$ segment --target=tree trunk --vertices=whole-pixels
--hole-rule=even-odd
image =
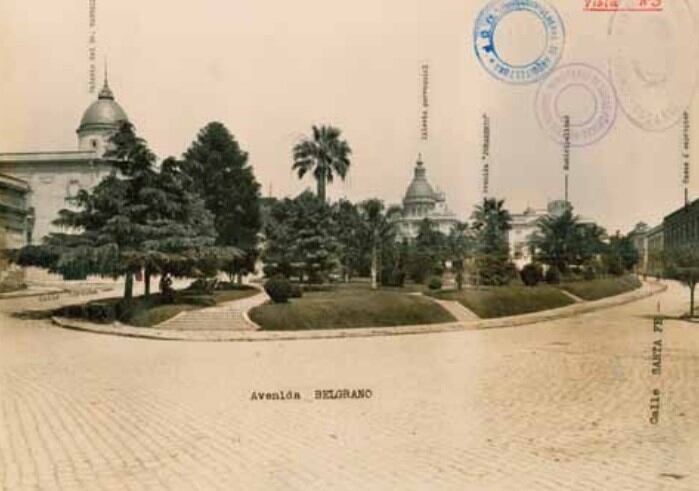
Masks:
[[[321,172],[319,173],[319,177],[317,181],[317,195],[320,200],[325,203],[326,201],[326,178],[324,170],[321,169]]]
[[[134,279],[133,274],[134,273],[130,272],[126,274],[124,294],[124,298],[128,300],[132,299],[133,297],[133,285]]]
[[[151,273],[152,275],[150,268],[146,267],[144,271],[144,282],[145,296],[149,296],[151,291],[150,285],[151,277]]]
[[[690,318],[694,318],[695,308],[695,295],[696,283],[690,285],[690,309],[689,314]]]
[[[378,256],[376,244],[372,245],[372,251],[371,274],[371,285],[374,290],[378,288],[377,280],[378,260]]]

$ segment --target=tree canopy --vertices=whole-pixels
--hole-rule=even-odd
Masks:
[[[155,166],[156,157],[149,149],[145,141],[137,136],[131,124],[125,122],[111,140],[111,147],[105,157],[113,163],[113,170],[91,190],[82,190],[69,200],[73,207],[60,210],[54,224],[61,227],[64,232],[50,234],[42,245],[25,247],[19,254],[19,264],[44,266],[69,278],[82,277],[91,274],[114,277],[126,276],[125,297],[132,297],[133,275],[143,269],[148,273],[154,271],[167,271],[177,275],[191,275],[210,264],[215,269],[217,260],[241,255],[236,248],[213,248],[216,238],[212,215],[198,196],[188,190],[189,180],[174,159],[167,159],[159,170]]]
[[[227,271],[232,274],[252,272],[257,255],[258,237],[261,227],[260,204],[260,187],[248,162],[248,154],[241,149],[237,141],[225,126],[219,122],[211,122],[200,130],[195,140],[184,154],[184,160],[180,165],[183,171],[190,179],[191,187],[203,200],[206,208],[214,218],[213,224],[217,233],[216,244],[220,246],[231,246],[239,248],[245,252],[243,260],[237,259],[226,266]]]
[[[308,173],[312,173],[317,183],[317,197],[326,202],[326,184],[333,182],[335,174],[344,179],[349,169],[351,150],[346,140],[341,139],[341,130],[332,126],[314,126],[312,128],[312,136],[305,138],[293,147],[293,163],[292,167],[297,173],[300,180]]]
[[[275,203],[271,208],[269,222],[265,229],[266,243],[263,252],[267,275],[281,274],[287,277],[296,274],[301,280],[320,281],[337,265],[340,246],[335,235],[336,227],[331,207],[309,192],[305,192],[293,199],[286,198]]]

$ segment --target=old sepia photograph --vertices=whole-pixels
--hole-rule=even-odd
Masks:
[[[197,1],[131,0],[0,0],[0,489],[4,491],[161,490],[345,490],[350,491],[699,490],[699,149],[699,0],[201,0]]]

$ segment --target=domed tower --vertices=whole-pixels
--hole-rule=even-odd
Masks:
[[[95,151],[99,157],[102,157],[108,148],[109,139],[114,132],[119,129],[119,124],[124,121],[128,121],[128,117],[123,109],[115,100],[113,93],[109,87],[106,72],[105,77],[104,86],[98,95],[98,99],[89,106],[82,117],[79,128],[77,129],[79,148],[82,151]]]
[[[434,209],[438,197],[426,178],[426,172],[423,161],[419,156],[414,172],[414,177],[407,190],[403,202],[404,214],[408,216],[425,216]]]

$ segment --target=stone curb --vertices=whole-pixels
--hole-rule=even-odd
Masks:
[[[116,323],[108,325],[102,325],[58,317],[52,317],[52,323],[63,328],[95,333],[157,340],[180,341],[215,342],[243,341],[247,342],[350,338],[436,333],[511,327],[533,324],[590,313],[647,298],[667,290],[669,286],[658,283],[646,283],[639,290],[595,301],[572,305],[546,311],[501,318],[466,322],[455,322],[439,324],[410,326],[296,331],[177,331],[149,328],[139,328]]]
[[[0,300],[11,300],[37,297],[45,295],[60,294],[69,292],[65,289],[55,288],[57,289],[53,289],[39,292],[35,291],[33,292],[20,290],[16,292],[11,292],[0,294]]]
[[[58,288],[58,287],[47,289],[48,290],[40,291],[22,291],[0,294],[0,301],[5,300],[11,300],[29,298],[38,297],[46,295],[63,294],[69,294],[74,290],[63,288]],[[94,288],[95,293],[99,293],[112,291],[116,288],[108,286],[98,286]]]

